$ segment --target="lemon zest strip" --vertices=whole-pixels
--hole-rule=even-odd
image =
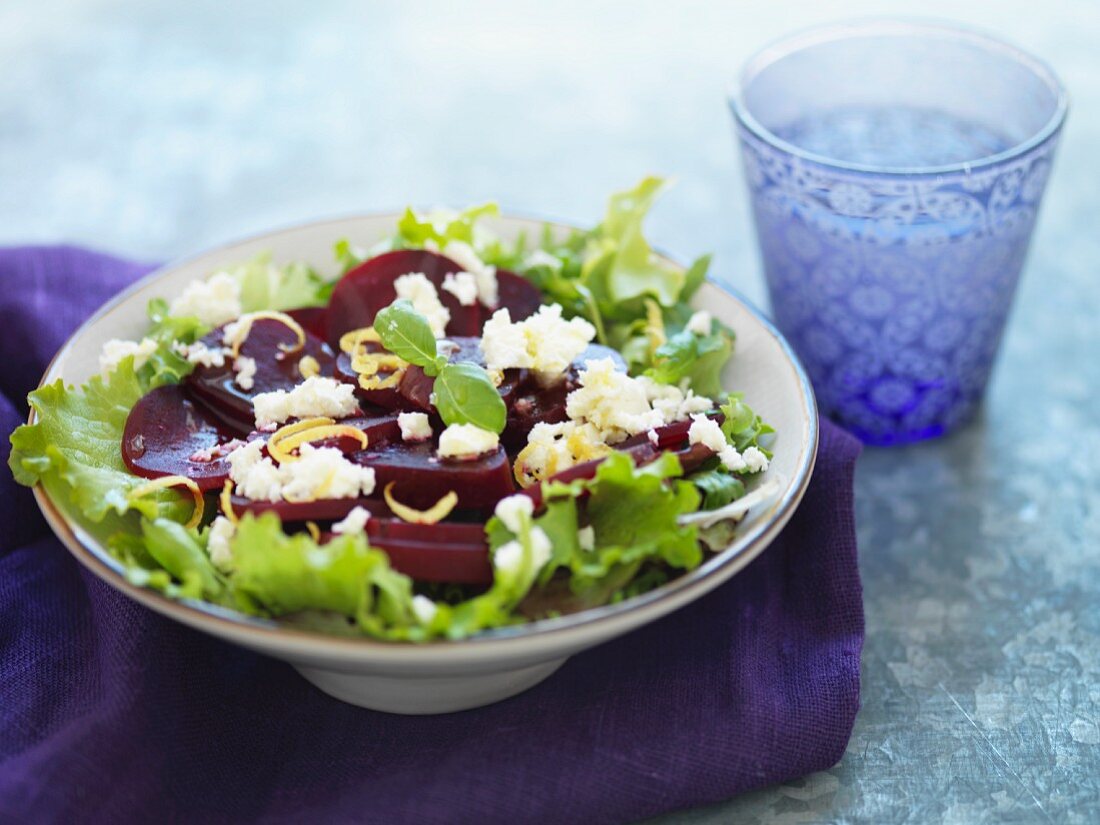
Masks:
[[[452,490],[445,495],[431,507],[426,510],[421,511],[398,502],[393,498],[392,490],[397,482],[391,481],[384,489],[384,499],[394,514],[406,522],[420,524],[435,524],[448,516],[458,503],[458,494]]]
[[[194,501],[194,508],[190,519],[183,526],[190,529],[198,526],[202,519],[205,503],[202,492],[194,480],[180,475],[169,475],[148,481],[134,488],[129,492],[128,497],[132,499],[141,498],[153,492],[179,486],[185,487],[192,494]]]

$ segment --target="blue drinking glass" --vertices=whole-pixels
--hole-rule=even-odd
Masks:
[[[1037,59],[987,36],[939,25],[879,21],[826,27],[801,33],[763,50],[750,60],[731,99],[774,318],[807,366],[822,411],[871,444],[898,444],[939,436],[970,419],[980,403],[998,349],[1067,110],[1066,94],[1052,71]]]

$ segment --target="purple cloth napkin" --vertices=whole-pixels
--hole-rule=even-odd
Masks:
[[[662,620],[572,659],[556,675],[524,694],[490,707],[437,717],[403,717],[363,710],[328,698],[284,664],[217,641],[146,610],[84,571],[48,530],[27,490],[14,484],[5,469],[0,479],[0,821],[170,821],[585,822],[621,822],[711,802],[832,766],[843,754],[858,706],[863,619],[853,516],[853,469],[860,448],[856,440],[824,421],[815,477],[798,512],[779,538],[755,562],[716,592]],[[74,248],[0,249],[0,416],[6,434],[25,419],[25,394],[35,386],[48,360],[84,316],[149,268]]]

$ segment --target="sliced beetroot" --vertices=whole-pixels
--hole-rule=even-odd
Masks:
[[[136,475],[147,478],[156,478],[168,475],[180,475],[192,479],[204,491],[221,487],[228,476],[229,464],[216,448],[229,444],[236,435],[218,422],[190,399],[180,385],[166,385],[153,390],[140,399],[130,412],[124,430],[121,447],[123,460],[129,470]],[[211,460],[192,460],[205,452]]]
[[[372,325],[378,312],[397,299],[394,282],[399,276],[411,273],[423,273],[436,288],[441,302],[452,314],[446,332],[455,335],[477,335],[482,325],[480,305],[462,306],[450,292],[441,289],[446,275],[462,271],[461,267],[449,258],[425,250],[396,250],[376,256],[352,269],[337,282],[326,311],[325,321],[326,339],[334,348],[338,347],[340,337],[347,332]]]
[[[418,509],[427,509],[452,490],[458,494],[460,509],[488,511],[503,497],[515,492],[511,464],[502,448],[479,458],[461,461],[439,460],[432,442],[383,444],[376,449],[369,448],[354,455],[353,460],[375,469],[377,490],[381,492],[390,482],[394,482],[393,497],[399,502]]]
[[[326,313],[326,307],[304,307],[285,311],[288,315],[301,325],[306,331],[323,340],[325,336],[324,320]]]
[[[432,525],[411,524],[394,518],[371,518],[367,529],[369,544],[386,552],[394,569],[419,581],[442,582],[465,584],[490,584],[493,576],[484,530],[484,524],[476,523],[469,524],[444,522]]]
[[[361,506],[373,515],[393,516],[384,501],[379,498],[360,498],[322,499],[304,502],[290,502],[281,500],[276,502],[255,500],[233,495],[231,501],[234,512],[238,515],[249,513],[257,515],[267,512],[275,512],[284,523],[311,521],[321,522],[342,520],[354,507]]]
[[[691,419],[681,420],[655,429],[656,437],[656,446],[662,450],[675,449],[680,449],[686,446],[689,431],[692,423]],[[629,447],[643,443],[652,443],[647,432],[633,436],[625,441],[622,446]],[[717,411],[707,413],[707,416],[720,424],[724,421],[724,415]]]
[[[300,360],[308,354],[318,361],[321,376],[332,376],[335,362],[331,349],[318,338],[307,331],[304,349],[287,354],[279,348],[280,344],[293,345],[296,341],[296,334],[283,324],[272,319],[258,319],[253,323],[247,338],[241,347],[240,355],[255,359],[256,369],[252,387],[245,391],[236,382],[236,374],[228,357],[222,367],[197,366],[184,382],[192,394],[224,423],[242,436],[252,430],[254,423],[252,400],[257,394],[279,390],[289,390],[304,380],[298,368]],[[217,328],[201,340],[210,348],[222,347],[223,328]]]
[[[541,291],[533,284],[521,276],[506,270],[497,270],[498,296],[498,305],[485,312],[486,321],[495,309],[508,308],[511,320],[514,322],[522,320],[534,314],[542,303]],[[468,334],[480,334],[480,330]]]

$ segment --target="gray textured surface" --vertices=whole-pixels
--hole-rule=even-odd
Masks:
[[[682,256],[716,250],[716,272],[756,300],[763,294],[722,93],[741,61],[757,46],[788,29],[829,17],[918,12],[988,26],[1053,60],[1072,92],[1074,109],[983,419],[951,439],[902,450],[868,451],[858,471],[858,513],[868,621],[863,706],[846,758],[831,771],[673,818],[683,822],[1094,822],[1100,820],[1100,251],[1097,148],[1100,144],[1100,5],[1092,2],[946,2],[732,3],[599,6],[582,2],[527,4],[188,3],[7,1],[0,6],[0,243],[70,240],[149,259],[182,254],[234,236],[306,218],[404,204],[499,199],[507,208],[586,221],[596,218],[605,194],[653,169],[681,178],[651,225],[658,244]]]

